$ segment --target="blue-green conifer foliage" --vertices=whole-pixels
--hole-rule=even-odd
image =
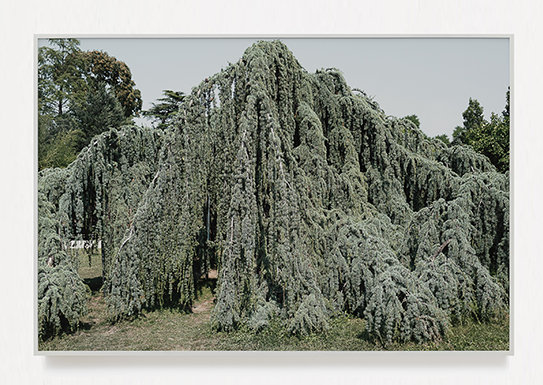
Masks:
[[[475,316],[480,320],[507,315],[509,302],[509,174],[498,173],[487,158],[464,146],[447,146],[438,139],[428,139],[412,121],[387,116],[375,101],[348,86],[339,70],[330,69],[307,73],[282,42],[261,41],[248,48],[240,60],[198,84],[184,98],[170,125],[162,130],[128,126],[97,135],[67,169],[42,172],[39,178],[39,266],[43,266],[49,253],[57,253],[59,261],[70,260],[63,242],[69,239],[101,239],[104,268],[104,290],[111,320],[137,315],[142,309],[169,306],[189,308],[196,297],[197,280],[213,266],[218,268],[216,302],[211,321],[216,330],[230,331],[244,325],[260,331],[276,316],[293,335],[327,330],[331,318],[344,312],[365,319],[368,333],[383,341],[425,341],[442,339],[451,323]],[[84,310],[79,279],[74,269],[64,268],[62,277],[71,277],[74,287],[60,287],[56,296],[45,294],[44,274],[59,267],[40,267],[40,330],[53,335],[59,328],[58,314],[71,324]]]

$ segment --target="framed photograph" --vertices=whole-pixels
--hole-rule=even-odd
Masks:
[[[512,354],[511,163],[512,36],[271,36],[172,37],[40,36],[36,37],[36,82],[37,204],[35,286],[35,355],[231,351],[358,351],[479,351]]]

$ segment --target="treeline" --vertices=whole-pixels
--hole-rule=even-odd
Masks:
[[[486,156],[493,165],[501,172],[509,171],[510,163],[510,91],[508,87],[505,98],[506,103],[501,115],[492,112],[489,122],[484,117],[484,110],[477,99],[470,98],[467,109],[462,113],[463,121],[463,125],[454,128],[452,143],[446,134],[437,135],[435,138],[440,140],[448,146],[463,145],[469,145],[477,152]],[[410,120],[420,129],[420,122],[417,115],[410,115],[403,118]]]
[[[141,95],[132,79],[130,70],[126,64],[102,51],[83,51],[79,48],[80,42],[76,39],[49,39],[49,46],[43,46],[38,49],[38,168],[65,167],[73,161],[82,148],[88,145],[93,137],[111,128],[117,128],[125,124],[132,123],[132,118],[138,115],[142,105]]]
[[[506,103],[501,115],[491,112],[490,122],[485,120],[483,114],[483,108],[477,100],[470,97],[468,107],[463,113],[463,126],[457,126],[453,133],[453,144],[466,144],[471,146],[476,151],[488,157],[492,164],[501,172],[509,171],[510,165],[510,91],[508,88],[506,95]]]

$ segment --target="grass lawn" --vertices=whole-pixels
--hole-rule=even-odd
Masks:
[[[232,333],[216,332],[211,329],[210,320],[214,297],[212,290],[213,280],[204,281],[190,313],[175,309],[161,309],[153,311],[144,311],[141,316],[131,321],[123,321],[112,324],[106,319],[106,303],[99,289],[101,284],[101,259],[99,254],[92,255],[90,265],[87,254],[81,253],[79,271],[81,276],[92,289],[92,294],[88,303],[89,312],[81,321],[81,328],[73,334],[59,336],[43,342],[39,341],[39,351],[219,351],[379,351],[384,350],[407,351],[433,351],[437,350],[486,351],[492,350],[503,351],[509,349],[509,321],[505,320],[491,324],[480,324],[475,322],[451,327],[449,334],[440,343],[396,343],[384,345],[368,337],[363,320],[346,316],[333,319],[327,332],[301,337],[289,336],[279,324],[272,321],[270,327],[258,333],[242,329]]]

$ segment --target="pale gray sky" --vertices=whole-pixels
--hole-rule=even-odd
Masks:
[[[478,100],[483,107],[487,120],[492,112],[501,113],[505,105],[505,95],[510,82],[510,47],[508,38],[281,38],[306,70],[313,73],[316,69],[334,67],[341,70],[350,86],[362,89],[376,100],[387,114],[399,117],[416,114],[421,122],[421,128],[429,137],[444,133],[451,137],[455,126],[462,125],[462,113],[467,107],[470,96]],[[143,109],[147,109],[162,96],[162,90],[170,89],[187,93],[203,79],[218,72],[227,65],[238,60],[246,48],[259,39],[250,38],[82,38],[80,48],[84,50],[102,50],[126,63],[131,70],[136,86],[142,93]]]

